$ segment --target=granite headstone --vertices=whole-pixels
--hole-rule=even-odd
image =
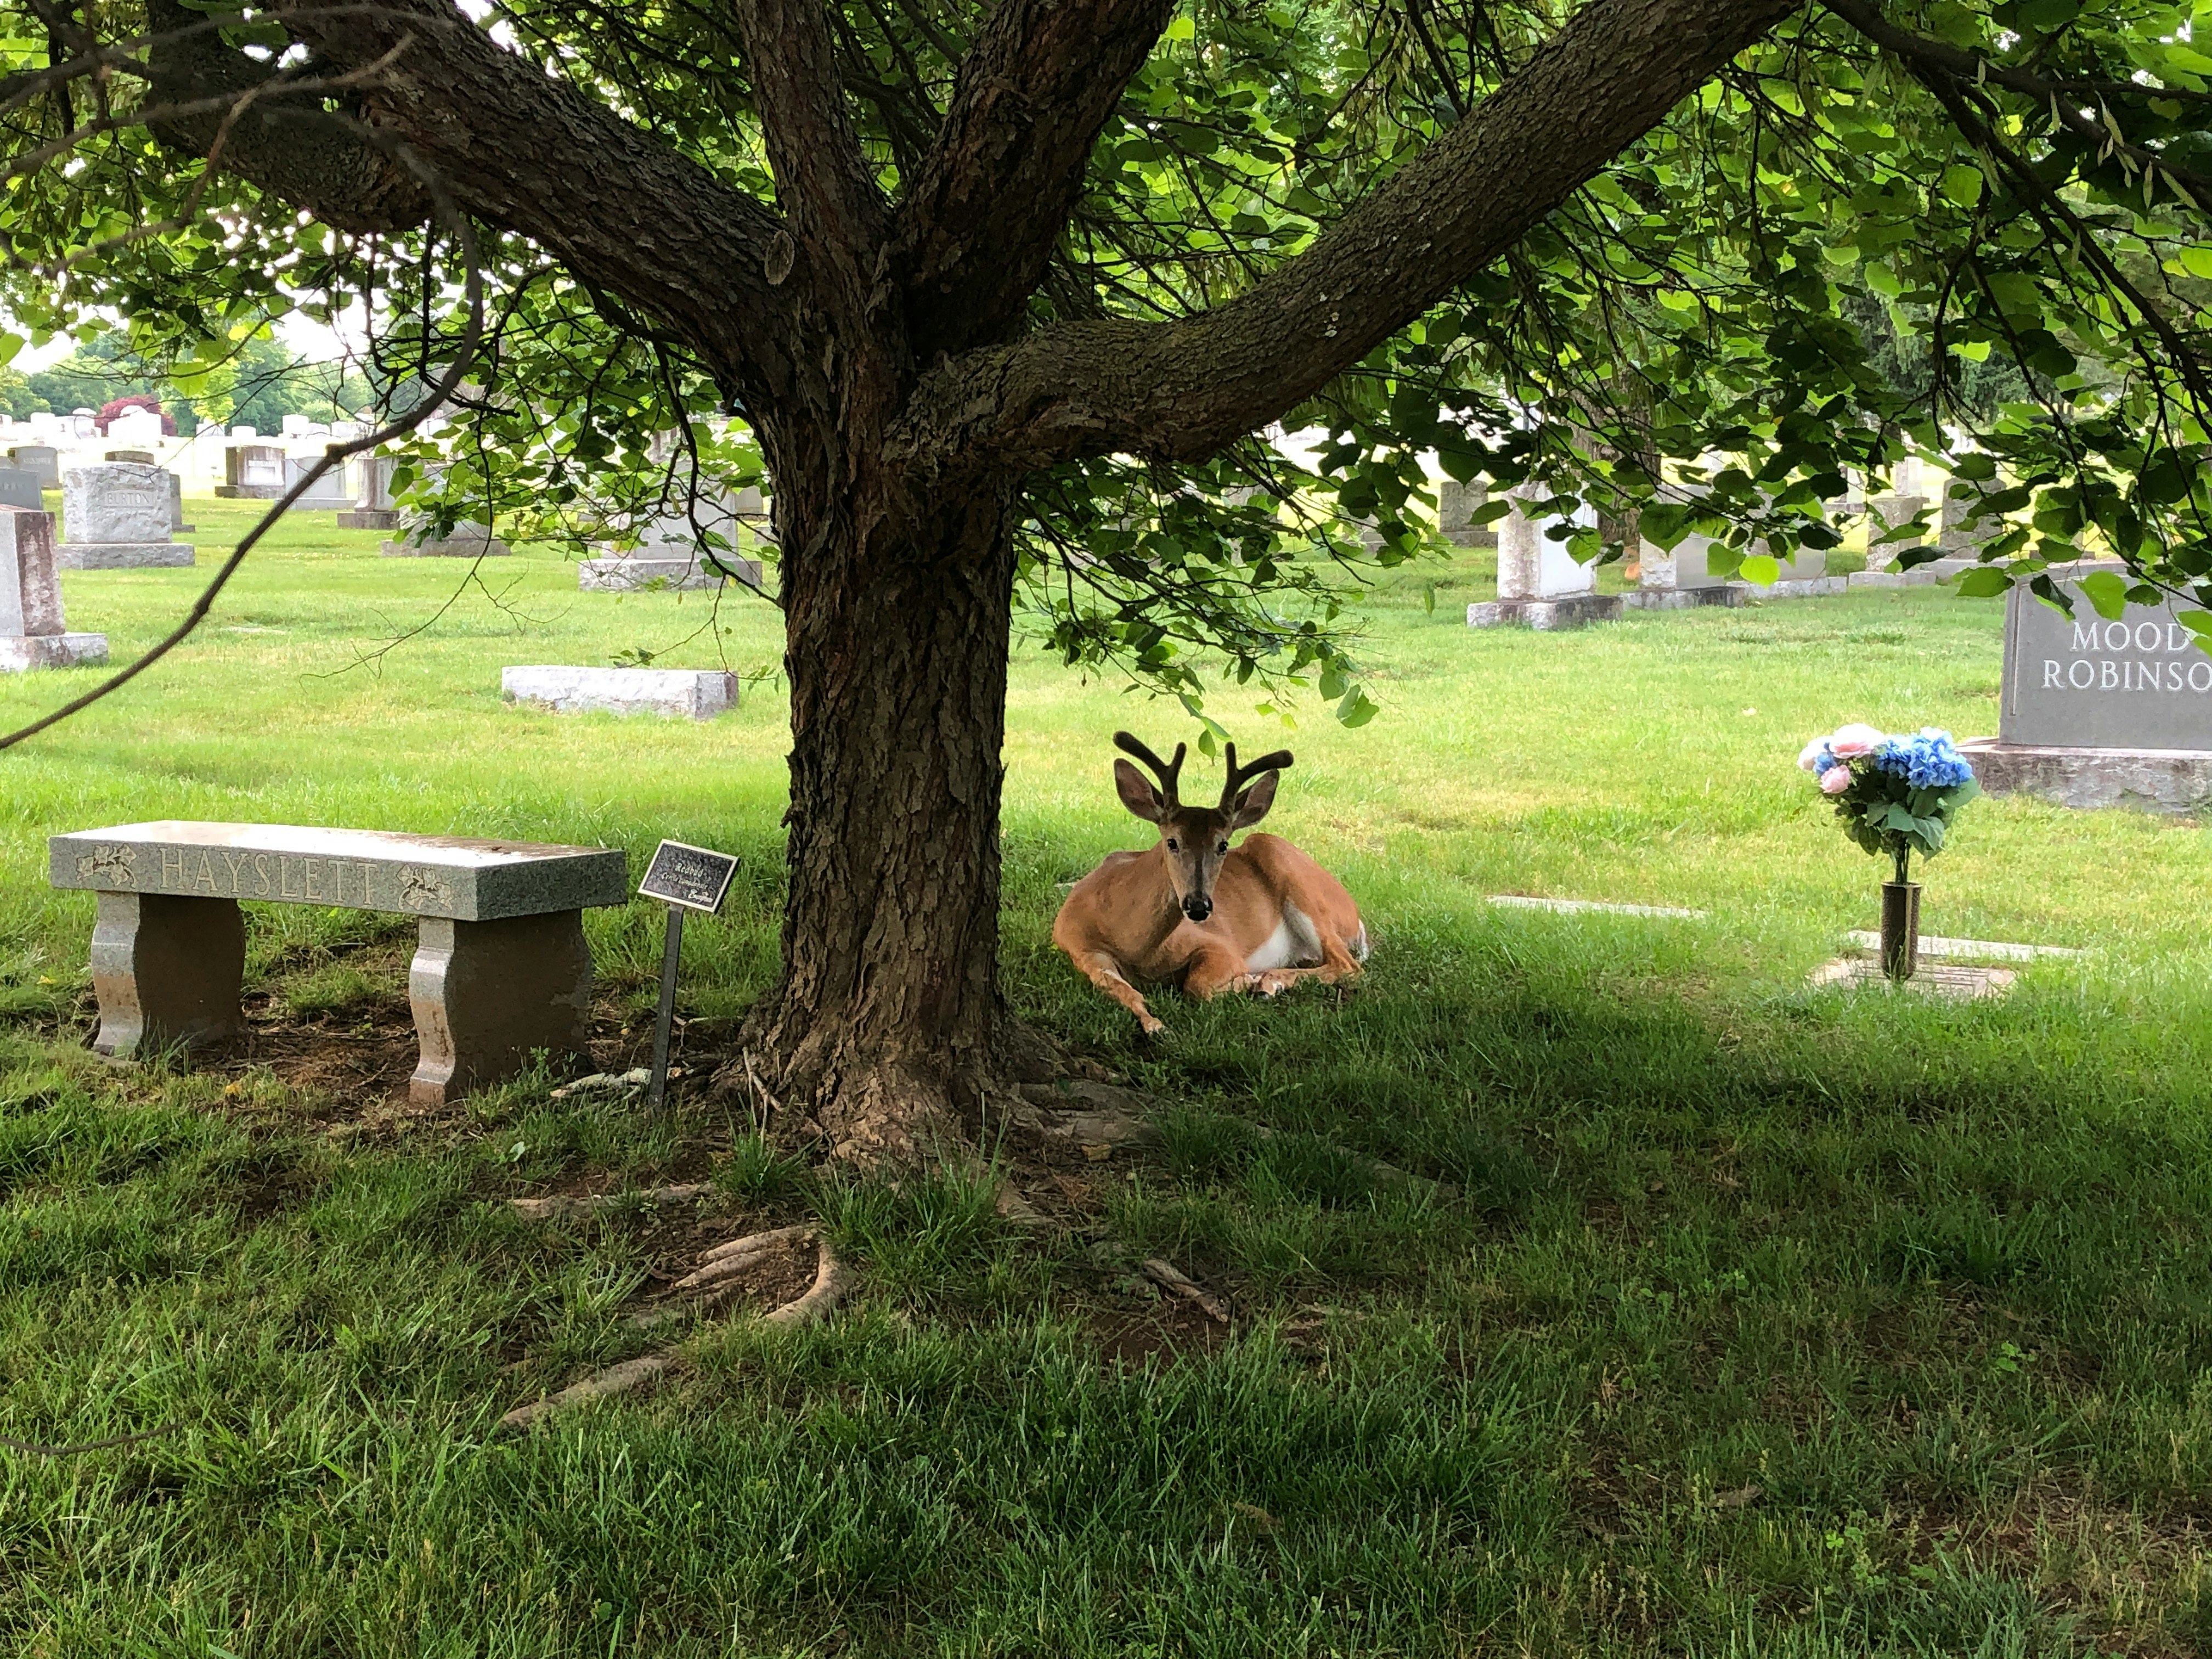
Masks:
[[[2180,621],[2181,604],[2128,605],[2118,620],[2100,616],[2080,587],[2080,579],[2101,569],[2125,577],[2119,565],[2077,564],[2049,572],[2074,600],[2069,617],[2017,585],[2007,595],[2003,676],[1997,735],[1962,744],[1991,793],[2027,792],[2073,806],[2136,805],[2172,811],[2194,811],[2212,795],[2212,663],[2195,632]]]

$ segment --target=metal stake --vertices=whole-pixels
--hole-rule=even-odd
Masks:
[[[652,1073],[644,1103],[648,1109],[659,1109],[663,1103],[666,1085],[674,1000],[684,915],[684,908],[671,904],[668,908],[659,1001],[655,1032]]]

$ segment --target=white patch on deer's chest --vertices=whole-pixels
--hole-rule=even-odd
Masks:
[[[1276,927],[1264,942],[1246,958],[1245,968],[1249,973],[1314,963],[1322,960],[1317,935],[1310,920],[1293,906],[1285,904]]]
[[[1291,966],[1295,946],[1293,935],[1286,920],[1281,920],[1266,940],[1246,958],[1245,971],[1256,972]]]

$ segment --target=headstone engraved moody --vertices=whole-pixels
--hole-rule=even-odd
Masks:
[[[416,915],[420,936],[409,982],[421,1057],[409,1089],[414,1104],[434,1107],[528,1066],[533,1050],[583,1054],[588,1035],[592,964],[581,928],[581,909],[626,902],[626,856],[618,850],[310,827],[168,821],[131,824],[56,836],[50,841],[51,884],[99,894],[91,962],[102,1023],[94,1047],[118,1056],[176,1042],[193,1045],[218,1041],[238,1031],[244,940],[240,901],[344,906]]]
[[[0,672],[105,663],[108,642],[103,635],[67,632],[55,556],[52,515],[47,512],[0,506]]]
[[[2212,795],[2212,664],[2192,630],[2179,621],[2179,604],[2128,605],[2119,620],[2100,617],[2080,587],[2080,579],[2102,570],[2126,578],[2119,564],[2081,564],[2053,568],[2050,573],[2074,599],[2070,618],[2017,586],[2008,593],[1999,733],[1960,745],[1991,793],[2028,793],[2074,807],[2129,805],[2178,812],[2197,810]]]
[[[168,475],[160,467],[125,463],[113,463],[70,469],[64,480],[63,524],[67,538],[57,550],[58,563],[64,569],[94,569],[189,567],[196,562],[193,546],[170,540],[173,514]]]
[[[674,1001],[684,915],[688,909],[712,915],[720,910],[739,862],[737,857],[693,845],[664,840],[658,847],[639,889],[640,896],[661,900],[668,908],[652,1071],[646,1097],[647,1107],[657,1107],[665,1097]]]

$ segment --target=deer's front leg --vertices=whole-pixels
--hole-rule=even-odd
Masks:
[[[1238,992],[1251,988],[1255,976],[1248,973],[1243,958],[1230,946],[1208,943],[1191,957],[1183,979],[1184,993],[1195,1000],[1206,1000],[1225,992]]]
[[[1079,966],[1093,985],[1134,1014],[1146,1035],[1154,1035],[1164,1030],[1164,1024],[1151,1013],[1143,996],[1122,974],[1117,961],[1103,952],[1090,952],[1078,959]]]

